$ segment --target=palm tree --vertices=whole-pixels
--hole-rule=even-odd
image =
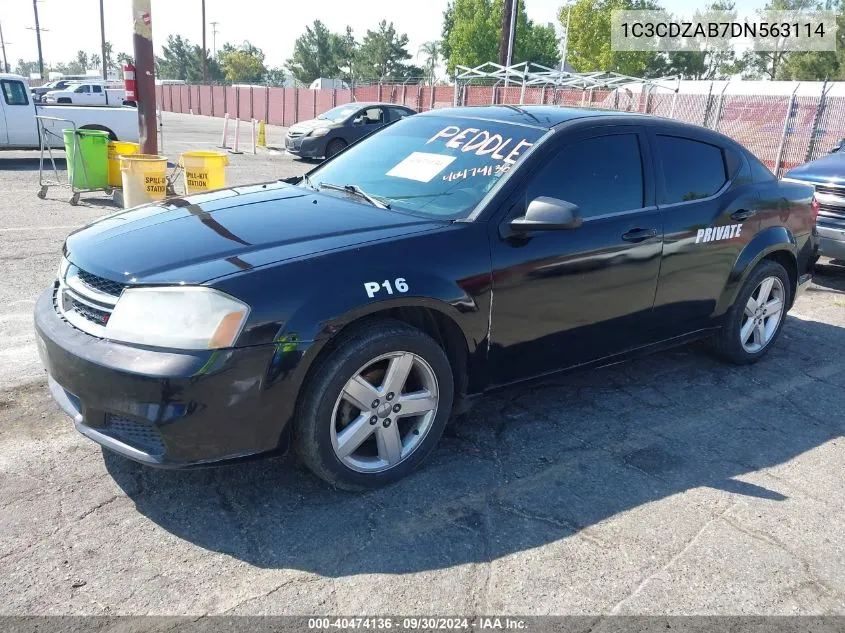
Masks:
[[[426,72],[426,76],[430,85],[434,85],[437,79],[436,75],[437,69],[441,56],[441,46],[440,42],[436,40],[424,42],[420,47],[418,53],[418,60],[421,53],[424,57],[424,67]]]

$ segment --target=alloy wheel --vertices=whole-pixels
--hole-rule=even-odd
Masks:
[[[785,309],[784,300],[785,293],[782,280],[774,275],[763,279],[751,295],[746,303],[740,328],[740,341],[744,350],[749,353],[757,353],[767,346],[776,333]]]
[[[437,379],[431,367],[422,357],[408,351],[397,351],[379,356],[360,367],[344,386],[334,405],[331,423],[331,440],[335,454],[344,465],[358,472],[373,473],[388,470],[407,458],[420,446],[431,428],[438,410],[439,396]]]

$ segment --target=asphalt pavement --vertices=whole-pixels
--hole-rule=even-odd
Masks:
[[[50,399],[34,348],[31,317],[36,297],[54,278],[63,239],[71,230],[115,209],[103,194],[84,195],[80,207],[69,206],[66,191],[51,188],[47,200],[38,200],[37,152],[0,153],[0,429],[0,614],[753,614],[758,615],[845,614],[845,476],[845,398],[845,268],[827,263],[787,318],[781,338],[765,360],[752,367],[727,367],[694,344],[624,364],[509,389],[486,397],[468,414],[455,421],[425,467],[396,485],[363,495],[329,489],[287,456],[189,472],[152,470],[105,452],[78,433]],[[175,160],[180,150],[215,148],[222,130],[221,120],[165,113],[164,153]],[[264,150],[230,157],[230,185],[276,179],[302,173],[313,165]],[[281,145],[282,128],[270,128],[268,144]]]

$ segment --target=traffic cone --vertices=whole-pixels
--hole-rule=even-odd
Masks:
[[[257,146],[265,148],[267,147],[266,140],[265,123],[262,119],[259,123],[258,134]]]

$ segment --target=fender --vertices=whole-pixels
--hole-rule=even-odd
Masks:
[[[788,252],[795,268],[792,272],[797,277],[797,242],[795,237],[789,229],[783,226],[771,226],[757,233],[740,253],[732,269],[722,293],[716,305],[715,315],[723,315],[730,308],[748,276],[760,261],[772,253],[778,251]],[[796,289],[792,288],[793,297]]]

